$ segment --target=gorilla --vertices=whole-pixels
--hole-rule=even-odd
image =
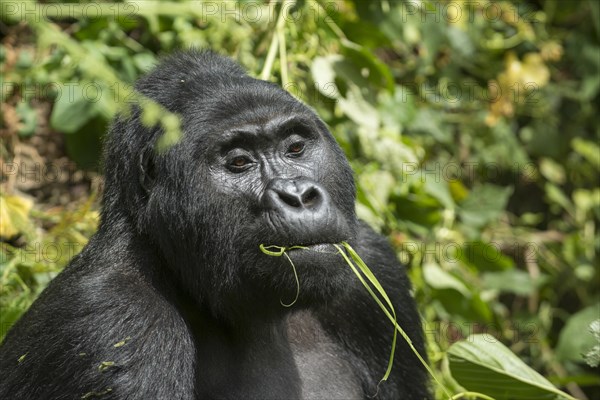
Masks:
[[[104,147],[105,188],[99,229],[81,253],[55,278],[8,333],[0,349],[0,399],[262,399],[431,399],[426,371],[400,336],[396,344],[394,367],[388,380],[378,384],[387,369],[394,328],[333,245],[346,241],[357,251],[381,282],[396,309],[398,321],[424,356],[423,332],[407,276],[387,241],[358,219],[355,213],[355,187],[350,164],[323,122],[313,111],[276,85],[252,78],[232,60],[208,51],[184,51],[166,58],[137,84],[135,89],[180,117],[182,138],[164,151],[155,150],[164,130],[144,124],[140,108],[115,119]],[[260,246],[286,246],[288,257],[274,257],[261,252]]]

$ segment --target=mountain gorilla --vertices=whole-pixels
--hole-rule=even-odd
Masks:
[[[429,399],[426,372],[401,337],[398,341],[391,378],[377,386],[387,367],[393,335],[392,325],[352,272],[333,244],[348,241],[381,281],[396,308],[399,323],[424,355],[421,324],[404,270],[386,240],[357,219],[354,206],[355,188],[349,162],[322,121],[309,109],[276,85],[249,77],[235,62],[213,53],[191,51],[170,56],[136,85],[139,91],[181,117],[183,137],[165,152],[154,151],[162,129],[144,126],[140,109],[116,119],[106,143],[105,164],[106,182],[100,227],[87,246],[49,286],[8,334],[0,350],[0,398],[5,399],[324,399],[407,399]],[[265,255],[259,245],[304,246],[308,249],[289,249],[288,258]]]

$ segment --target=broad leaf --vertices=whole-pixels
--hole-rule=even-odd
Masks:
[[[504,292],[513,293],[519,295],[526,296],[531,294],[547,281],[547,276],[542,276],[536,279],[532,278],[529,274],[523,271],[514,269],[497,272],[488,272],[483,274],[483,283],[485,288],[498,290]]]
[[[554,399],[558,396],[571,399],[571,397],[554,387],[548,380],[528,366],[506,347],[490,335],[479,334],[471,336],[464,341],[458,342],[451,346],[447,354],[451,373],[454,379],[467,390],[486,394],[497,400],[519,400]]]
[[[457,291],[467,298],[471,297],[469,289],[457,278],[448,272],[442,269],[438,264],[429,262],[423,266],[423,273],[425,281],[432,287],[436,289],[453,289]]]
[[[480,241],[473,241],[464,244],[457,253],[455,257],[461,261],[466,265],[478,271],[499,271],[508,270],[515,267],[512,259],[501,253],[497,246],[492,243],[488,243]]]
[[[93,84],[85,82],[71,90],[63,92],[56,101],[51,116],[50,121],[53,128],[65,133],[75,133],[94,117],[98,114],[98,106],[95,104],[99,99],[97,92],[88,95],[84,90],[89,84],[92,89],[96,89]]]
[[[559,360],[564,361],[573,361],[583,363],[585,354],[591,350],[594,346],[600,344],[593,336],[589,328],[593,321],[600,319],[600,304],[595,304],[580,311],[571,316],[562,330],[560,334],[556,350],[556,354]]]

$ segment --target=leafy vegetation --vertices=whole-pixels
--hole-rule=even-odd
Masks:
[[[287,1],[279,2],[146,2],[64,4],[8,3],[2,5],[2,143],[0,302],[2,335],[94,231],[97,219],[96,185],[80,199],[64,204],[43,193],[45,186],[67,190],[80,180],[73,178],[99,166],[100,142],[111,118],[138,100],[129,85],[162,55],[179,48],[211,48],[236,58],[257,76],[277,82],[311,106],[323,117],[352,161],[358,182],[358,215],[389,237],[401,259],[408,265],[426,324],[430,362],[441,380],[453,392],[481,392],[480,398],[507,398],[503,390],[518,380],[523,399],[561,397],[554,385],[580,399],[599,397],[598,363],[600,359],[599,239],[600,205],[600,126],[597,118],[600,84],[600,5],[594,1],[421,1]],[[30,145],[40,152],[51,135],[59,135],[69,158],[78,164],[76,171],[69,170],[65,189],[57,153],[37,162],[22,151]],[[145,122],[165,127],[165,144],[177,139],[178,120],[151,103],[144,106]],[[437,398],[446,398],[441,387],[436,387]]]

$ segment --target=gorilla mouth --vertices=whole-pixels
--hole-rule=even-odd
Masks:
[[[343,259],[343,255],[339,253],[344,252],[344,255],[349,256],[347,250],[343,244],[344,240],[333,242],[315,242],[303,244],[297,244],[284,246],[278,245],[260,245],[259,247],[262,252],[268,255],[273,255],[280,256],[285,253],[294,254],[294,258],[302,255],[319,257],[319,255],[323,256],[338,256]]]
[[[341,243],[341,241],[336,243],[318,243],[298,245],[298,247],[294,246],[289,249],[290,252],[303,251],[301,250],[307,251],[306,250],[315,252],[319,253],[332,254],[339,254],[339,252],[334,245]]]

